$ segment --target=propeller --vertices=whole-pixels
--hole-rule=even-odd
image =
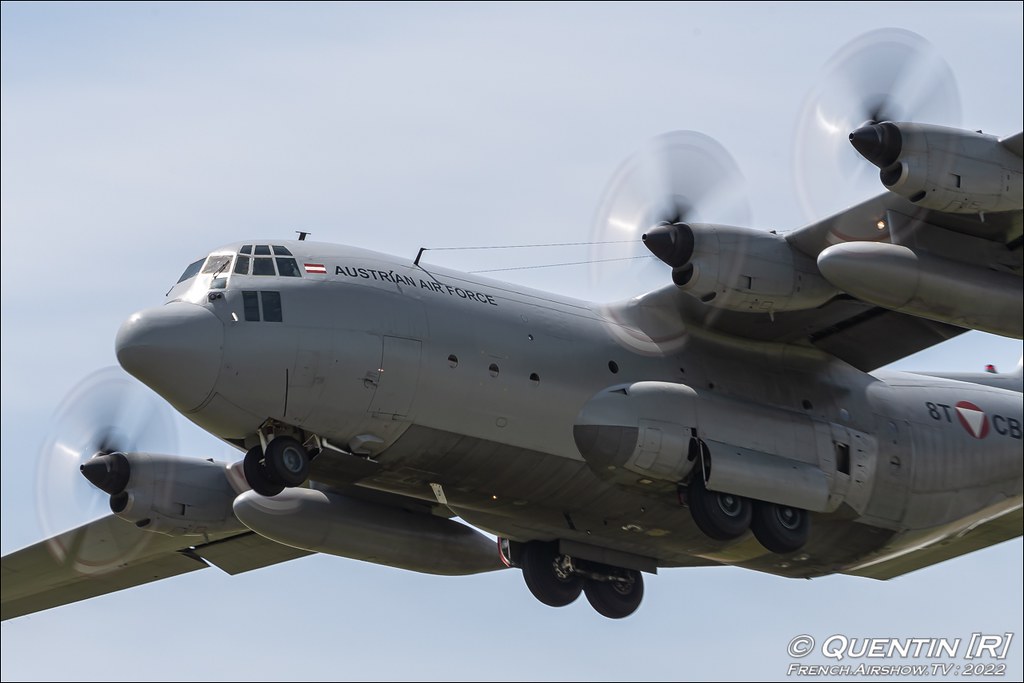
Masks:
[[[807,220],[816,220],[881,191],[877,169],[865,161],[851,143],[865,148],[887,142],[868,140],[866,132],[861,132],[858,139],[851,139],[851,132],[885,121],[928,123],[958,127],[961,114],[960,96],[953,72],[934,46],[921,36],[906,30],[889,28],[868,32],[846,44],[827,62],[817,83],[808,94],[798,121],[794,150],[794,178],[801,208]]]
[[[670,283],[669,270],[642,245],[641,236],[658,224],[697,221],[748,226],[751,219],[744,178],[732,156],[715,139],[693,131],[671,131],[652,138],[619,167],[604,190],[592,227],[590,252],[591,268],[591,287],[608,290],[600,294],[636,294],[640,286],[652,289]]]
[[[38,457],[36,480],[37,517],[43,530],[48,538],[110,512],[109,495],[124,489],[130,473],[123,452],[173,452],[178,448],[172,411],[165,402],[118,367],[107,367],[87,376],[72,389],[56,410]],[[73,542],[58,536],[51,541],[50,548],[61,560],[70,559],[81,572],[96,572],[118,564],[138,549],[112,543],[104,544]]]

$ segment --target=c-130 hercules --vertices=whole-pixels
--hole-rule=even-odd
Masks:
[[[896,96],[865,93],[844,135],[867,162],[877,165],[886,193],[787,234],[697,221],[701,198],[731,182],[730,161],[715,144],[690,132],[662,135],[644,153],[662,171],[661,186],[639,203],[620,188],[636,181],[636,158],[622,167],[601,218],[623,226],[671,269],[667,286],[620,303],[583,302],[371,251],[302,240],[243,240],[214,250],[188,267],[163,304],[131,315],[116,336],[118,362],[190,420],[246,454],[234,463],[136,451],[115,425],[96,420],[89,429],[49,440],[81,458],[81,474],[110,497],[111,515],[3,557],[3,620],[213,565],[234,574],[321,552],[428,573],[456,575],[519,567],[533,596],[554,608],[585,597],[606,618],[628,617],[642,602],[644,576],[661,568],[733,565],[794,578],[840,573],[888,579],[1022,534],[1022,374],[945,375],[878,372],[876,368],[971,329],[1022,339],[1022,133],[1005,138],[913,121]],[[848,50],[834,69],[838,77],[857,72],[868,46],[912,59],[919,45],[912,33],[873,33],[863,50]],[[65,410],[73,423],[79,402],[115,402],[120,380],[101,374]]]

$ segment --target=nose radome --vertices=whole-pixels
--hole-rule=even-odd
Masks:
[[[223,324],[212,312],[198,305],[180,302],[174,302],[161,307],[142,310],[129,317],[120,327],[115,344],[118,361],[124,369],[157,392],[182,412],[192,411],[202,405],[213,392],[221,364],[224,335]]]

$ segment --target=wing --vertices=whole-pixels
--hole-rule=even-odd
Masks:
[[[236,574],[312,554],[276,543],[250,532],[195,544],[195,538],[175,537],[144,531],[110,514],[95,521],[2,557],[2,589],[0,593],[0,619],[5,620],[213,566],[232,574]]]
[[[662,348],[684,338],[693,327],[751,340],[816,347],[867,372],[966,332],[967,328],[878,306],[842,293],[815,307],[770,313],[731,310],[706,303],[673,284],[645,295],[606,307],[603,314],[622,326],[625,335],[636,329],[636,338],[650,339]],[[1022,218],[1020,210],[985,215],[949,214],[920,208],[896,194],[888,192],[786,235],[785,240],[812,270],[819,254],[831,246],[847,242],[884,242],[906,246],[919,253],[1012,278],[1022,276]],[[1021,144],[1019,135],[1005,141],[1008,146]]]
[[[922,534],[918,539],[903,539],[898,547],[884,548],[867,561],[845,569],[842,573],[884,580],[892,578],[1021,536],[1024,523],[1024,515],[1019,497],[1016,501],[1010,501],[1009,507],[994,511],[985,511],[961,523],[939,530]]]

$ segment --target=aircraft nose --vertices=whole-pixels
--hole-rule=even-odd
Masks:
[[[180,302],[175,302],[160,307],[142,310],[129,317],[120,327],[115,344],[117,359],[124,369],[157,392],[180,411],[189,412],[201,406],[214,390],[221,364],[224,335],[223,324],[212,312],[198,305]]]

